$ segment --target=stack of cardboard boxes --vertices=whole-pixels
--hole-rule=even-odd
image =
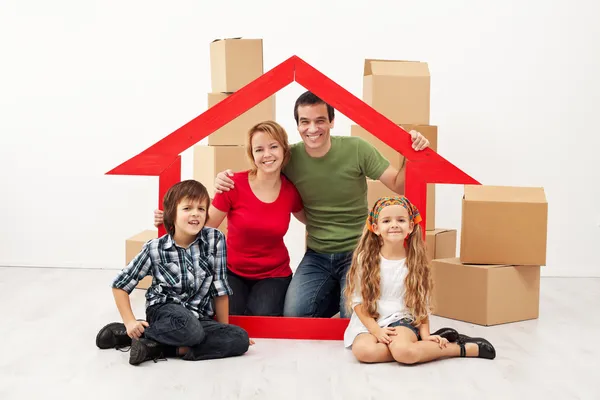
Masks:
[[[440,316],[487,326],[538,318],[539,314],[540,268],[546,264],[547,221],[548,205],[543,188],[473,185],[466,185],[462,205],[462,215],[460,256],[432,261],[432,271],[434,283],[433,302],[434,314]]]
[[[363,85],[363,101],[408,132],[415,130],[424,135],[430,142],[430,148],[438,152],[438,126],[430,125],[430,71],[426,62],[391,60],[367,59],[364,66]],[[429,184],[427,192],[426,219],[426,239],[429,259],[454,257],[456,253],[457,230],[452,229],[444,229],[436,228],[435,215],[435,184]],[[361,137],[372,144],[390,161],[392,166],[403,172],[404,157],[399,153],[368,132],[358,125],[352,125],[351,130],[351,136]],[[368,196],[368,207],[371,208],[377,199],[383,196],[392,196],[396,194],[379,181],[367,180]]]
[[[208,145],[195,145],[193,151],[193,178],[206,186],[212,199],[214,195],[214,181],[217,174],[227,169],[238,171],[248,170],[249,166],[246,151],[247,133],[252,126],[262,121],[275,119],[275,94],[242,114],[211,134],[207,138]],[[233,38],[213,41],[210,46],[211,91],[208,95],[208,108],[212,107],[262,75],[264,71],[263,62],[263,44],[262,39],[250,39]],[[146,230],[126,240],[126,265],[130,262],[141,249],[146,242],[157,237],[157,230]],[[136,288],[147,289],[151,283],[152,277],[145,277]],[[223,233],[227,233],[226,220],[218,227]]]

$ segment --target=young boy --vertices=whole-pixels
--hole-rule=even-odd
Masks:
[[[239,356],[246,352],[250,343],[248,335],[242,328],[228,324],[228,295],[232,294],[226,275],[226,252],[225,237],[219,230],[205,227],[210,200],[207,190],[202,184],[194,180],[186,180],[176,184],[168,190],[163,199],[165,227],[168,233],[145,244],[139,254],[118,275],[113,282],[112,289],[116,304],[124,323],[110,323],[98,332],[96,343],[99,348],[114,348],[131,345],[129,364],[137,365],[145,361],[165,357],[181,357],[186,360],[201,360]],[[150,273],[153,277],[153,281],[146,294],[146,321],[136,319],[132,311],[129,296],[139,281]]]

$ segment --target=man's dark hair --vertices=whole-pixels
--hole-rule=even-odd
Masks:
[[[329,122],[333,121],[335,116],[334,113],[334,108],[315,95],[309,91],[307,91],[300,96],[299,96],[295,103],[294,110],[294,117],[298,126],[299,122],[298,111],[298,106],[325,104],[327,107]]]

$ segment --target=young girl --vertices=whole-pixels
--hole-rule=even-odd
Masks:
[[[348,306],[353,312],[344,336],[344,345],[351,348],[358,361],[371,363],[396,361],[405,364],[425,362],[445,357],[476,357],[490,359],[495,359],[495,349],[487,340],[460,335],[452,329],[445,328],[430,335],[429,326],[429,310],[432,282],[418,210],[405,196],[380,198],[373,206],[348,272],[345,296],[348,300]]]

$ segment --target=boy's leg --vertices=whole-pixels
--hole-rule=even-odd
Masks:
[[[337,308],[339,285],[339,281],[335,276],[332,267],[332,259],[333,255],[317,253],[308,249],[298,267],[287,290],[284,308],[284,315],[287,317],[330,317],[336,314],[331,312],[333,302],[335,306],[333,309]]]
[[[145,330],[144,337],[165,345],[178,347],[182,346],[194,346],[202,342],[205,337],[205,333],[197,317],[190,311],[180,304],[171,303],[167,304],[156,305],[149,308],[147,313],[149,326]]]
[[[259,280],[254,283],[249,293],[247,307],[247,315],[260,316],[282,316],[287,289],[292,279],[291,274],[289,277],[279,278],[268,278]]]
[[[250,286],[247,280],[235,274],[229,270],[227,270],[227,279],[230,286],[233,292],[233,295],[229,296],[229,311],[230,315],[245,315],[247,307],[248,295],[250,290]]]
[[[205,341],[191,348],[183,357],[183,359],[193,361],[215,359],[238,356],[244,354],[248,350],[249,344],[249,336],[245,330],[237,326],[229,324],[223,324],[213,320],[201,320],[200,322],[206,335]]]

